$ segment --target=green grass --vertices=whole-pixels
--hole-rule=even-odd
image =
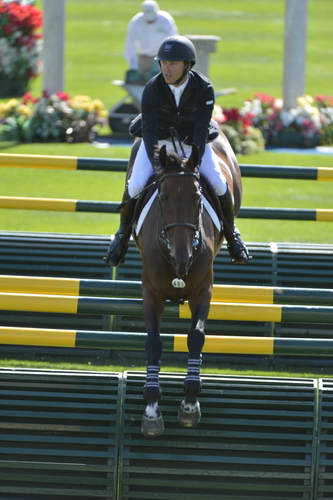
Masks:
[[[285,0],[235,0],[231,2],[224,0],[207,0],[203,2],[188,0],[166,0],[160,6],[172,14],[182,34],[207,34],[216,35],[221,38],[217,52],[212,54],[210,74],[216,88],[237,87],[237,94],[219,99],[225,105],[238,105],[255,92],[267,92],[277,97],[282,95],[281,85],[283,69],[284,33],[284,10]],[[67,0],[66,15],[66,90],[71,93],[82,93],[100,97],[108,107],[124,96],[124,92],[111,84],[112,80],[122,78],[126,65],[123,55],[127,24],[130,18],[139,10],[140,2],[128,0]],[[331,21],[333,17],[333,2],[329,0],[309,0],[306,91],[310,94],[330,94],[332,90],[332,55],[329,41],[331,34]],[[41,78],[34,83],[34,90],[39,91],[41,87]],[[42,8],[42,0],[38,0],[36,4]]]
[[[5,368],[11,368],[69,370],[99,371],[114,372],[119,372],[131,370],[134,371],[145,371],[146,369],[144,360],[135,362],[125,357],[121,360],[116,360],[111,364],[94,360],[85,362],[68,361],[40,360],[29,360],[0,358],[0,367]],[[204,374],[214,373],[216,375],[262,376],[277,377],[317,378],[333,376],[332,370],[326,369],[316,369],[304,371],[299,368],[289,369],[262,369],[258,370],[243,368],[228,367],[220,368],[222,366],[207,362],[204,358],[204,365],[200,372]],[[172,363],[170,361],[161,364],[161,372],[171,372],[186,373],[186,361],[182,366],[179,362]],[[143,357],[140,353],[137,357]]]

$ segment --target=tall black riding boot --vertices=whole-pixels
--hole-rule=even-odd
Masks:
[[[227,186],[227,192],[223,195],[218,197],[221,205],[223,217],[224,229],[224,234],[227,241],[227,247],[233,263],[240,264],[244,264],[248,262],[251,258],[247,249],[245,245],[241,239],[239,231],[235,228],[234,221],[234,210],[232,196]]]
[[[137,199],[129,197],[127,187],[123,196],[120,214],[120,226],[114,237],[113,241],[111,242],[104,260],[108,264],[112,266],[116,266],[123,262],[128,248],[128,243],[131,235],[134,213]]]

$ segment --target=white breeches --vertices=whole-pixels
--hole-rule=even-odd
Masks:
[[[217,155],[214,152],[210,144],[206,144],[199,171],[205,177],[214,190],[217,196],[225,194],[227,187],[227,182],[220,168]],[[145,147],[144,142],[142,141],[137,153],[130,179],[128,181],[128,192],[130,197],[132,198],[138,194],[145,186],[148,180],[153,173],[153,168],[147,154]],[[186,153],[192,149],[184,145]],[[161,143],[165,143],[165,141],[161,141]]]

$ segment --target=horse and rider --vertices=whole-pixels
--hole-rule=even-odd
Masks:
[[[170,129],[175,129],[183,143],[198,146],[200,154],[200,174],[206,178],[218,197],[225,220],[224,234],[227,241],[227,247],[233,263],[248,263],[249,253],[234,224],[234,213],[233,198],[225,177],[222,173],[215,154],[208,140],[215,99],[213,86],[207,78],[193,69],[196,61],[196,51],[192,42],[184,36],[176,35],[168,38],[161,44],[157,57],[162,71],[145,85],[142,97],[142,140],[134,162],[132,172],[125,189],[120,216],[120,226],[115,236],[108,253],[108,262],[113,266],[117,266],[124,259],[132,229],[133,216],[136,204],[136,198],[154,172],[154,148],[158,146],[159,140],[170,138]]]
[[[240,170],[235,156],[225,136],[217,131],[212,120],[214,104],[214,90],[210,80],[192,68],[196,61],[196,51],[192,42],[184,36],[174,35],[162,42],[157,57],[161,71],[145,85],[142,98],[142,114],[133,121],[132,130],[142,139],[135,141],[131,152],[124,193],[121,205],[120,226],[108,250],[106,261],[115,267],[124,261],[133,224],[137,219],[137,203],[152,187],[156,188],[154,201],[140,231],[134,235],[141,254],[143,267],[142,281],[146,330],[147,375],[144,391],[144,398],[147,404],[142,421],[142,433],[148,436],[156,436],[163,432],[164,424],[158,405],[161,394],[159,382],[159,373],[162,344],[160,337],[160,322],[165,300],[170,299],[177,302],[188,301],[192,316],[192,320],[187,340],[189,354],[187,365],[188,370],[184,383],[185,398],[180,405],[178,415],[181,425],[188,427],[196,425],[200,419],[200,407],[197,397],[201,390],[200,367],[205,335],[204,330],[210,304],[213,281],[213,260],[225,237],[232,264],[247,264],[251,258],[235,226],[234,218],[240,208],[242,188]],[[203,190],[208,191],[221,224],[219,228],[203,208]]]

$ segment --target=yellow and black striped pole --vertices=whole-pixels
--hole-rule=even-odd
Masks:
[[[106,213],[119,213],[120,202],[104,201],[90,201],[71,199],[32,197],[24,197],[0,196],[0,208],[5,209],[41,210],[49,211],[72,212],[83,212]]]
[[[120,202],[108,201],[83,200],[54,198],[30,197],[0,196],[0,208],[7,209],[41,210],[67,212],[119,213]],[[292,220],[325,221],[323,222],[333,221],[333,209],[296,209],[292,208],[252,207],[242,207],[238,215],[239,218]]]
[[[0,167],[36,168],[64,170],[89,170],[112,171],[116,172],[123,171],[125,172],[127,168],[128,160],[124,159],[94,158],[83,158],[67,156],[43,155],[17,154],[2,154],[0,156]]]
[[[121,315],[141,317],[143,313],[143,299],[127,298],[113,298],[55,295],[29,294],[0,293],[0,310],[78,314],[102,314]],[[333,307],[323,306],[279,305],[244,303],[233,303],[211,302],[208,319],[220,320],[270,322],[309,323],[333,323]],[[181,305],[166,303],[164,313],[164,317],[187,319],[191,319],[191,312],[187,303]]]
[[[101,158],[60,156],[46,155],[12,154],[0,153],[0,167],[37,168],[71,170],[85,170],[125,172],[127,168],[128,160],[124,159]],[[333,181],[333,168],[313,167],[281,166],[246,164],[241,164],[240,168],[243,177],[272,178],[299,179],[325,181]]]
[[[133,333],[75,330],[41,329],[34,328],[8,327],[1,326],[0,331],[0,344],[5,345],[82,348],[125,350],[144,350],[146,338],[146,333]],[[206,335],[203,353],[258,355],[296,355],[329,356],[333,354],[333,339],[280,338],[266,337],[255,337],[223,336]],[[187,352],[187,335],[181,335],[161,334],[164,352]]]
[[[0,292],[7,293],[14,293],[83,296],[104,296],[120,298],[138,298],[142,296],[142,284],[138,281],[61,278],[33,276],[0,275]],[[333,305],[333,289],[279,287],[255,286],[225,285],[213,284],[212,302],[223,302],[269,304]]]

